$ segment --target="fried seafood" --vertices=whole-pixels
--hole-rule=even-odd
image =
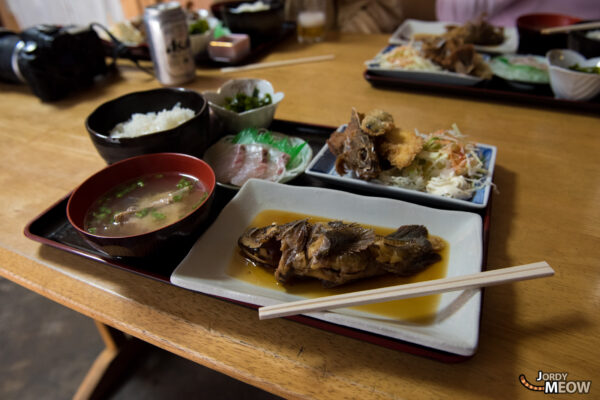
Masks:
[[[379,161],[372,138],[361,130],[361,119],[357,111],[353,107],[350,121],[343,132],[334,132],[327,141],[328,146],[331,152],[337,156],[335,166],[339,175],[343,175],[348,171],[353,171],[359,179],[369,180],[377,177],[380,171]]]
[[[387,112],[379,109],[375,109],[366,114],[362,120],[361,125],[362,130],[370,136],[379,136],[391,131],[395,128],[393,117]]]
[[[421,39],[422,51],[425,57],[431,60],[445,69],[451,71],[480,77],[486,79],[491,79],[493,74],[490,68],[481,55],[475,51],[473,44],[465,44],[461,38],[456,37],[452,37],[447,34],[440,36],[432,36]]]
[[[400,227],[396,232],[386,236],[376,235],[373,230],[353,223],[349,224],[339,221],[311,223],[304,219],[280,225],[274,224],[261,228],[252,227],[242,234],[238,241],[238,245],[244,256],[264,266],[275,268],[274,275],[278,282],[286,284],[297,278],[315,278],[321,280],[324,286],[329,287],[337,286],[355,280],[389,273],[405,276],[415,274],[441,259],[439,252],[444,246],[443,240],[429,239],[427,228],[419,225],[408,225]]]
[[[391,165],[400,169],[410,165],[423,146],[423,139],[414,133],[396,128],[392,116],[388,112],[377,109],[368,112],[364,117],[353,108],[350,122],[345,130],[332,133],[327,143],[330,150],[337,157],[335,167],[339,175],[343,175],[348,171],[353,171],[359,179],[369,180],[377,177],[381,171],[381,162],[387,160]]]
[[[467,141],[454,124],[451,129],[441,130],[428,134],[403,130],[396,127],[390,114],[380,110],[374,110],[368,113],[361,119],[361,115],[353,108],[351,120],[345,130],[333,132],[327,142],[329,150],[336,156],[335,168],[338,174],[343,176],[348,171],[352,171],[356,178],[367,180],[374,179],[377,183],[420,191],[457,199],[470,199],[480,189],[492,185],[485,158],[475,143]],[[365,132],[366,128],[378,133],[385,128],[385,133],[372,136]]]
[[[485,14],[483,14],[473,21],[469,21],[460,26],[451,26],[447,27],[447,36],[452,37],[458,37],[462,39],[464,43],[468,44],[483,45],[501,45],[504,41],[504,28],[494,26],[485,21]]]
[[[386,133],[383,141],[380,142],[377,148],[379,154],[383,156],[395,167],[401,169],[411,164],[418,153],[422,150],[423,146],[424,140],[413,132],[399,129],[395,129]]]

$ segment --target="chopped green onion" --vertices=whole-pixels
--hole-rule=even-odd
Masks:
[[[204,192],[198,202],[195,203],[192,207],[192,209],[196,209],[198,207],[205,201],[208,196],[208,193],[206,192]]]
[[[192,181],[185,178],[181,178],[181,180],[177,183],[176,187],[179,189],[183,189],[184,188],[193,186],[193,182]]]
[[[166,215],[157,211],[152,211],[151,214],[155,220],[162,220],[166,218]]]
[[[141,210],[136,212],[135,215],[135,216],[139,218],[143,218],[149,214],[150,210],[149,208],[145,208]]]

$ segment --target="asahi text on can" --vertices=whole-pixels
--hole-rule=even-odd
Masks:
[[[144,22],[150,51],[157,79],[164,85],[177,85],[192,80],[195,75],[195,65],[190,43],[188,28],[185,15],[179,3],[175,2],[169,2],[146,7],[144,14]]]

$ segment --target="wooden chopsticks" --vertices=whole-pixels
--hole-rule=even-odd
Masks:
[[[268,68],[278,67],[282,66],[298,64],[324,61],[333,60],[336,56],[330,53],[329,55],[325,55],[309,57],[268,62],[261,63],[249,64],[244,66],[234,67],[229,67],[221,68],[221,72],[224,73]]]
[[[460,290],[490,286],[513,282],[550,276],[554,275],[554,271],[547,262],[535,263],[487,271],[469,275],[446,278],[415,283],[329,296],[313,299],[297,301],[269,306],[259,308],[259,319],[267,319],[340,308],[428,295]]]
[[[600,28],[600,21],[592,22],[562,26],[547,28],[540,30],[541,34],[546,34],[563,33],[572,31],[583,30],[593,29]]]

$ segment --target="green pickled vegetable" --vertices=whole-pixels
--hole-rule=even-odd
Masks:
[[[189,29],[189,33],[192,34],[202,34],[208,31],[210,28],[208,21],[204,19],[200,19],[190,24]]]
[[[225,108],[232,111],[239,113],[262,107],[268,105],[272,103],[272,99],[271,95],[267,93],[262,97],[259,96],[259,90],[255,87],[251,96],[249,96],[242,92],[238,93],[233,97],[226,97],[226,101]]]
[[[576,64],[569,67],[570,70],[579,71],[577,72],[591,73],[600,74],[600,67],[598,66],[593,66],[587,67],[581,66],[578,64]]]

